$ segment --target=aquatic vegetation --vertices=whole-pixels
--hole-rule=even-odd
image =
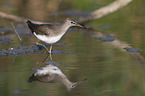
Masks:
[[[134,52],[139,53],[140,51],[138,49],[134,48],[125,47],[124,49],[126,49],[126,51],[130,52]]]
[[[45,63],[50,64],[52,64],[50,65],[57,66],[61,64],[56,62],[50,61],[49,61]]]
[[[0,37],[0,41],[3,43],[7,43],[11,42],[11,39],[10,39],[6,37]]]
[[[113,27],[110,25],[105,25],[100,27],[102,28],[100,29],[109,29]]]
[[[72,16],[87,16],[91,13],[87,11],[82,11],[70,10],[65,10],[67,11],[63,11],[64,16],[65,15]]]
[[[52,18],[53,17],[56,17],[64,15],[69,16],[87,16],[91,13],[88,11],[84,11],[70,10],[66,10],[61,13],[55,12],[51,13]]]
[[[111,42],[115,40],[115,35],[113,34],[107,34],[102,37],[95,37],[93,38],[97,39],[107,42]]]
[[[12,94],[17,95],[23,94],[22,93],[22,91],[17,89],[13,91]]]
[[[6,49],[2,49],[0,52],[0,56],[5,56],[14,55],[18,55],[18,54],[22,55],[26,55],[28,53],[32,53],[36,50],[38,50],[38,47],[35,45],[30,45],[28,46],[19,46],[18,48],[14,47],[10,47]]]
[[[42,46],[38,45],[30,45],[28,46],[19,46],[18,48],[14,47],[8,47],[10,48],[0,50],[0,56],[4,56],[15,55],[26,55],[27,53],[40,54],[44,54],[44,53],[37,50],[41,50],[44,48]],[[68,52],[64,52],[57,50],[52,50],[52,54],[60,54],[64,53],[65,54],[73,54],[75,53]],[[47,46],[49,46],[48,44]]]
[[[74,54],[76,53],[69,52],[65,52],[57,50],[52,50],[52,54],[60,54],[64,53],[65,54]]]
[[[38,50],[42,50],[44,47],[40,45],[35,45],[40,49]],[[57,44],[53,44],[53,46],[62,45],[64,45],[64,43],[55,43]],[[42,44],[45,45],[47,47],[51,45],[49,44],[45,43],[47,44]]]

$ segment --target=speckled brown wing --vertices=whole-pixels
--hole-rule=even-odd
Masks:
[[[44,25],[37,25],[30,28],[33,34],[34,31],[36,34],[43,35],[49,35],[49,34],[51,30],[50,27],[53,25],[46,25],[42,24]]]
[[[48,75],[50,74],[44,75],[36,75],[35,77],[34,73],[28,80],[28,82],[38,81],[48,83],[53,83],[58,82],[58,80],[59,76],[54,74],[55,75]]]
[[[48,83],[53,81],[54,77],[50,75],[42,75],[40,76],[36,75],[35,77],[34,73],[28,80],[28,82],[38,81],[43,82],[48,82]]]
[[[58,30],[58,27],[60,26],[47,24],[43,24],[41,25],[37,25],[34,29],[33,27],[33,32],[37,33],[35,34],[43,35],[52,36],[56,34]]]

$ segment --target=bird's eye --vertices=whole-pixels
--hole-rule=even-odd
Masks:
[[[75,24],[75,22],[71,22],[71,24]]]
[[[75,84],[73,85],[71,86],[74,87],[77,85]]]
[[[53,70],[58,70],[54,68]]]

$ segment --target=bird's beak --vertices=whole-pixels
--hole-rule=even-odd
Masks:
[[[86,78],[82,80],[78,82],[76,83],[79,84],[80,84],[87,80],[87,78]]]
[[[86,27],[79,24],[77,24],[77,26],[82,28],[87,29]]]

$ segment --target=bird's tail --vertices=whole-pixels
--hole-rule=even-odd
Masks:
[[[34,81],[37,81],[37,79],[34,75],[34,73],[30,78],[29,76],[28,82],[30,83]]]

